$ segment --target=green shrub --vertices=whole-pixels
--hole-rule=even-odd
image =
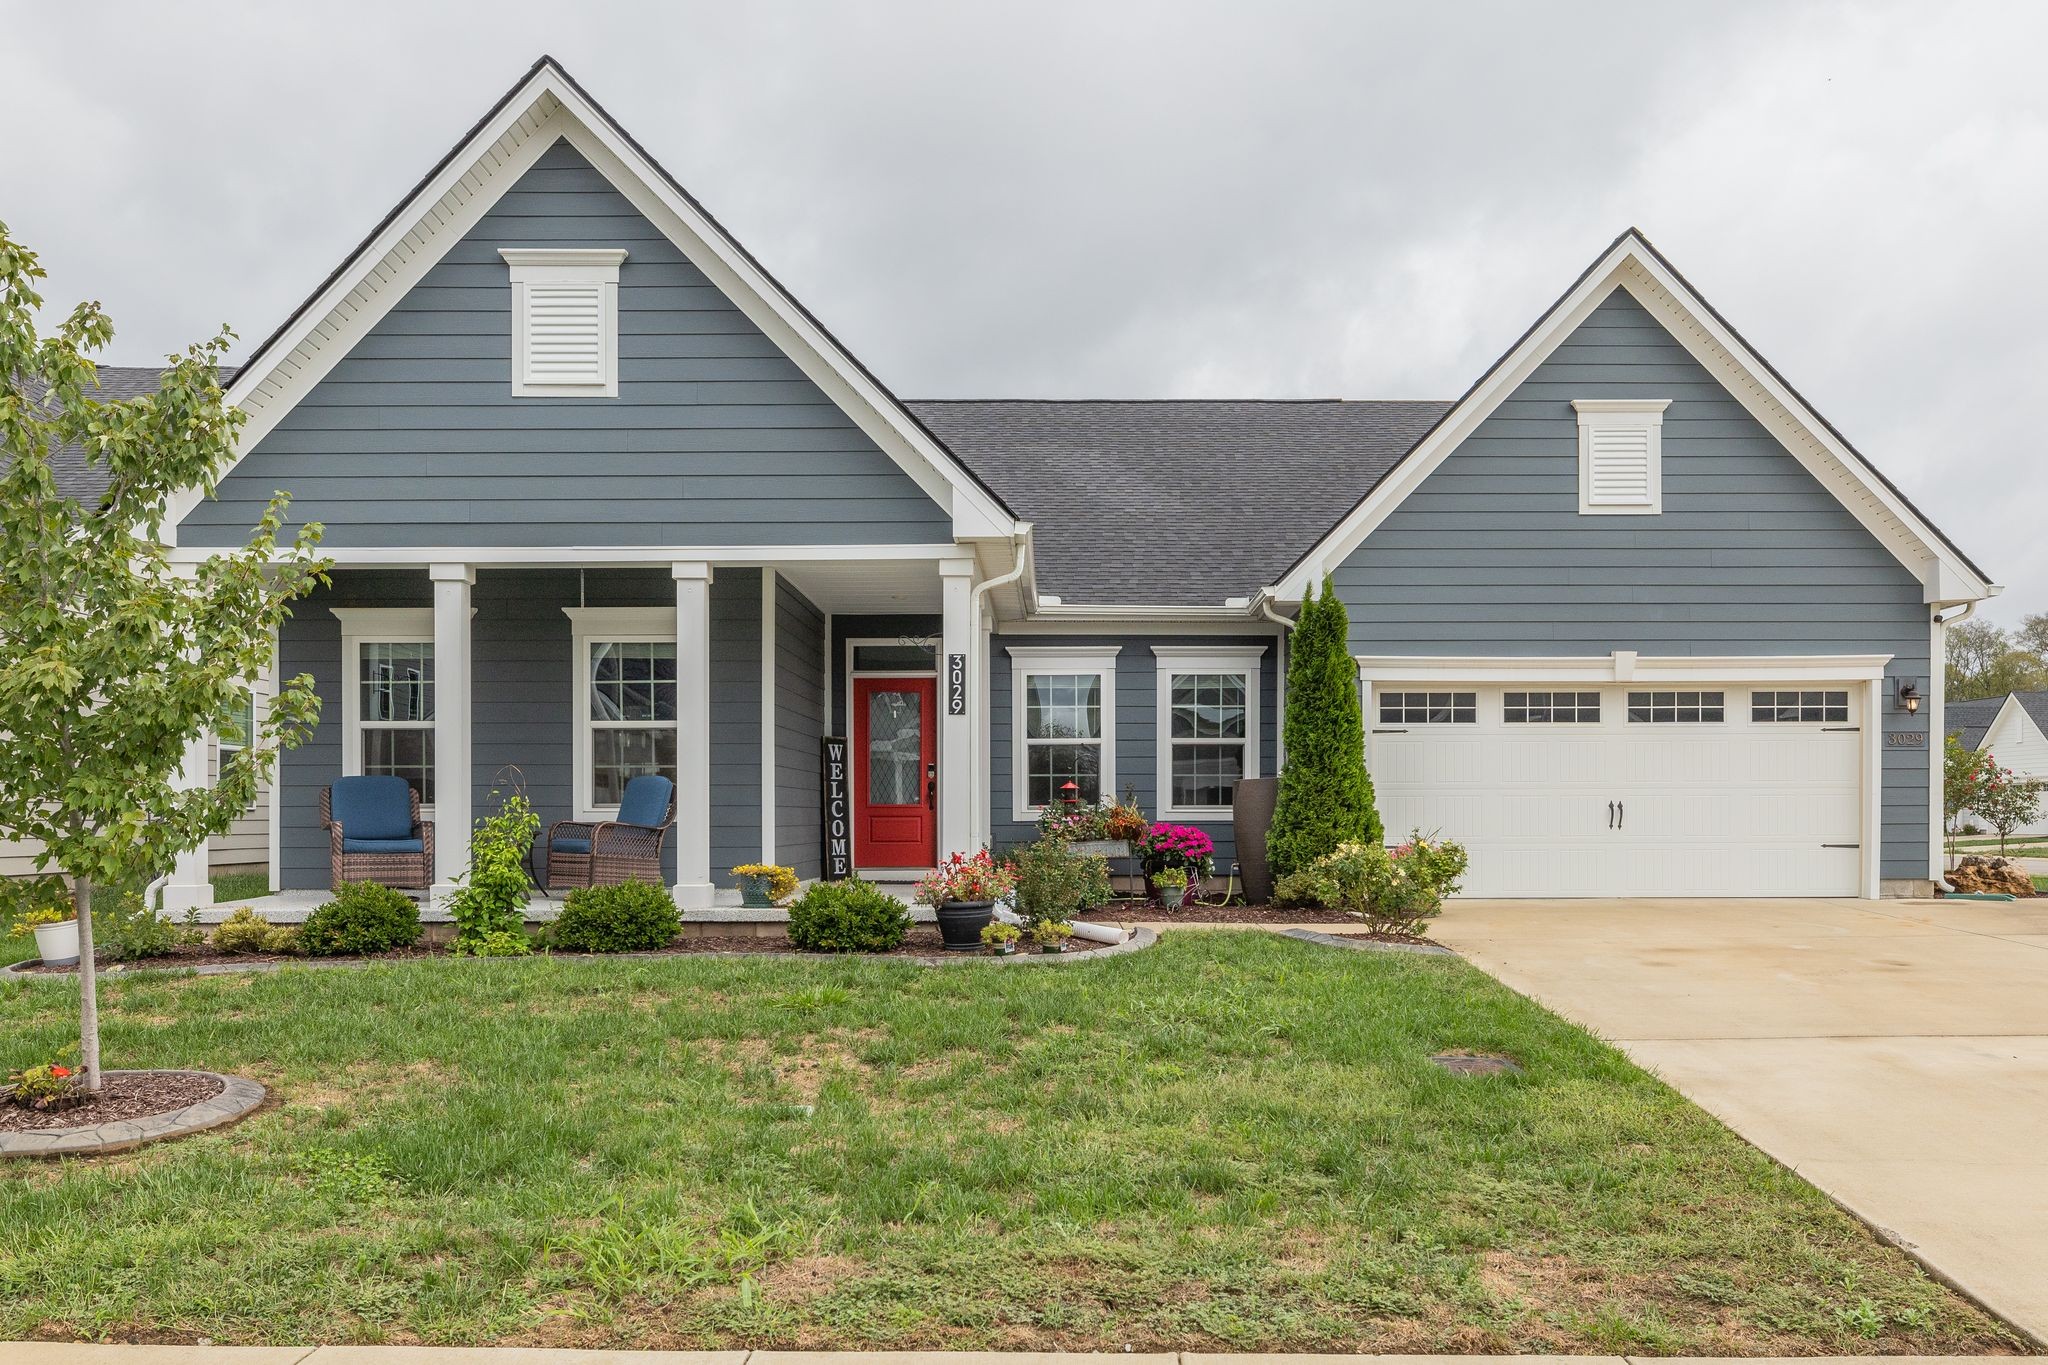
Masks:
[[[1456,891],[1468,864],[1467,851],[1455,841],[1426,839],[1417,832],[1410,841],[1391,851],[1379,844],[1346,843],[1281,882],[1275,897],[1285,903],[1311,903],[1356,914],[1376,933],[1420,935],[1440,910],[1444,898]]]
[[[1099,856],[1073,853],[1058,834],[1047,834],[1035,842],[1012,851],[1011,862],[1016,874],[1016,912],[1032,925],[1066,922],[1082,910],[1101,905],[1111,897],[1111,886],[1106,860]]]
[[[458,929],[452,951],[480,956],[510,956],[531,950],[523,929],[530,882],[524,864],[539,828],[539,818],[525,798],[516,793],[503,799],[498,812],[478,821],[472,836],[470,865],[462,886],[449,897],[448,910]],[[493,952],[476,951],[488,940]]]
[[[306,951],[314,955],[375,954],[415,945],[422,934],[417,904],[402,892],[369,881],[338,885],[333,899],[314,909],[301,930]]]
[[[92,907],[96,957],[114,961],[131,962],[165,955],[181,943],[194,937],[147,906],[141,893],[130,889],[101,888],[94,891]]]
[[[264,939],[263,951],[270,954],[285,956],[297,956],[305,953],[303,934],[299,925],[271,925]]]
[[[1348,613],[1326,577],[1320,599],[1312,592],[1304,597],[1296,627],[1290,635],[1284,726],[1285,764],[1280,775],[1276,807],[1267,838],[1269,866],[1276,879],[1301,871],[1343,843],[1381,844],[1383,832],[1365,762],[1357,666],[1348,646]]]
[[[605,953],[655,950],[667,946],[680,932],[680,917],[671,893],[664,887],[633,879],[622,884],[578,889],[568,894],[550,937],[551,947],[562,952]]]
[[[272,951],[269,946],[273,926],[248,907],[240,907],[214,929],[211,938],[212,947],[225,953],[259,953]]]
[[[907,907],[876,887],[856,878],[843,881],[816,883],[791,906],[788,933],[792,944],[801,950],[823,952],[883,952],[902,945],[911,924]]]

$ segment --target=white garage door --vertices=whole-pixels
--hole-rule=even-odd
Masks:
[[[1472,853],[1464,895],[1511,897],[1855,895],[1859,889],[1861,802],[1860,685],[1742,688],[1458,686],[1385,684],[1371,693],[1369,763],[1389,840],[1417,829],[1460,839]]]

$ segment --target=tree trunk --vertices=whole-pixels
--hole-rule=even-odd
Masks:
[[[73,898],[78,921],[80,946],[79,969],[81,1000],[81,1053],[82,1089],[95,1094],[101,1089],[100,1046],[96,990],[96,966],[91,914],[92,884],[85,878],[75,878],[73,888]]]

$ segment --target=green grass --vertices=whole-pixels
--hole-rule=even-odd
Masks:
[[[267,873],[232,873],[211,877],[211,883],[216,902],[224,902],[255,899],[268,895],[270,891]]]
[[[1792,1176],[1609,1048],[1457,961],[1338,951],[1255,933],[1170,934],[1156,950],[1088,964],[928,969],[877,961],[440,962],[247,976],[111,978],[104,988],[108,1064],[238,1070],[272,1086],[275,1103],[236,1128],[96,1162],[0,1167],[0,1338],[81,1336],[234,1342],[409,1341],[597,1346],[1024,1347],[1739,1353],[1967,1352],[2012,1343],[1989,1321]],[[47,1058],[72,1036],[72,993],[39,982],[0,988],[0,1065]],[[1451,1047],[1507,1052],[1527,1069],[1521,1077],[1456,1078],[1426,1060]]]

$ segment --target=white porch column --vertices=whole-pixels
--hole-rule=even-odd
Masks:
[[[208,840],[202,840],[198,846],[176,857],[170,880],[161,888],[161,909],[167,913],[180,913],[191,908],[209,906],[214,900],[210,879]],[[214,737],[211,733],[203,732],[185,746],[176,785],[181,790],[201,789],[210,785],[209,767]]]
[[[429,573],[433,588],[434,668],[434,831],[435,845],[432,901],[439,902],[452,892],[469,867],[473,809],[473,779],[471,759],[471,591],[475,578],[473,566],[458,563],[430,565]]]
[[[711,565],[698,560],[671,564],[676,593],[677,711],[677,882],[672,894],[683,909],[708,907],[713,903],[714,889],[711,879],[710,816],[710,589],[713,577]]]
[[[967,678],[961,714],[953,714],[951,664],[956,654],[972,665],[972,599],[974,564],[966,560],[944,560],[939,563],[942,592],[942,644],[938,661],[939,756],[939,848],[941,856],[973,849],[972,793],[974,781],[973,736],[976,720],[975,679]]]
[[[975,752],[971,807],[971,838],[977,844],[988,847],[992,842],[992,820],[990,778],[992,759],[990,681],[992,631],[992,612],[983,596],[977,593],[973,599],[975,608],[972,635],[975,643],[970,665],[971,675],[969,680]]]

